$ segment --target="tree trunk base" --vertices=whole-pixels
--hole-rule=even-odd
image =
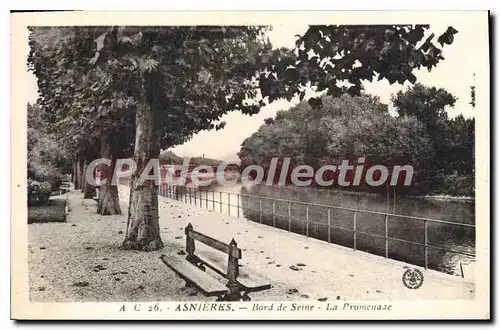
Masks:
[[[118,191],[116,186],[111,186],[109,187],[104,187],[101,189],[98,204],[97,213],[101,215],[122,215],[121,208],[119,202]]]
[[[108,204],[106,207],[104,207],[98,208],[97,213],[100,215],[106,216],[111,215],[120,215],[122,214],[121,209]]]
[[[150,241],[146,243],[133,241],[129,239],[127,239],[122,243],[122,248],[126,250],[133,250],[144,251],[148,252],[160,250],[160,249],[164,248],[164,244],[162,243],[161,239],[157,239]]]
[[[84,199],[93,199],[94,197],[95,191],[95,187],[91,185],[88,183],[86,183],[84,189]]]

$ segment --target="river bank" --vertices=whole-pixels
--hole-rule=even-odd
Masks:
[[[468,202],[474,202],[476,198],[472,197],[466,196],[461,196],[441,195],[426,195],[424,196],[411,196],[408,198],[423,199],[438,200],[447,201]]]
[[[190,206],[185,203],[159,197],[161,236],[166,248],[150,253],[120,250],[120,245],[124,237],[128,200],[128,188],[121,186],[120,191],[120,200],[124,216],[97,216],[95,202],[89,200],[83,201],[81,192],[72,191],[68,197],[72,211],[68,214],[67,223],[29,224],[29,249],[30,297],[32,301],[152,301],[209,300],[200,294],[184,287],[184,282],[159,261],[160,254],[173,255],[184,249],[184,227],[191,222],[196,230],[228,242],[234,237],[243,252],[242,269],[256,272],[271,281],[273,289],[251,295],[254,301],[279,300],[380,300],[403,299],[473,299],[475,295],[475,286],[472,279],[466,280],[434,271],[421,269],[425,277],[424,284],[418,290],[410,290],[403,285],[402,274],[411,265],[361,252],[272,228],[253,222]]]
[[[274,185],[274,187],[278,187],[282,189],[286,189],[294,191],[300,191],[313,189],[327,194],[333,192],[340,192],[344,194],[349,194],[354,196],[361,195],[366,195],[381,196],[385,198],[394,199],[394,194],[392,190],[389,191],[389,198],[386,193],[379,192],[361,191],[337,188],[330,189],[319,186],[301,187],[293,185],[286,185],[282,186]],[[401,194],[397,194],[395,198],[422,199],[436,200],[447,201],[458,201],[471,202],[475,201],[475,197],[467,196],[457,196],[445,194],[427,195],[419,195]],[[241,180],[237,180],[237,184],[243,186]],[[213,186],[217,186],[217,182],[214,182]],[[193,188],[196,186],[192,185],[191,188]]]

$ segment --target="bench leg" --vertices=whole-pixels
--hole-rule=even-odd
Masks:
[[[237,283],[232,282],[230,281],[227,285],[228,289],[229,287],[229,292],[222,298],[226,301],[238,301],[242,300],[241,290],[240,289],[240,285]]]
[[[186,281],[185,287],[189,288],[194,287],[195,287],[194,284],[190,283],[192,282]]]
[[[229,293],[223,296],[219,297],[218,297],[216,301],[251,301],[251,297],[250,296],[249,297],[247,292],[237,292],[233,293]]]
[[[241,300],[244,301],[251,301],[251,299],[247,292],[243,292],[241,296]]]
[[[240,288],[239,284],[229,282],[231,283],[228,283],[229,292],[228,294],[230,301],[239,301],[240,297]]]

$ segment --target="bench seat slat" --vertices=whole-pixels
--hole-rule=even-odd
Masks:
[[[246,273],[243,269],[243,272],[240,268],[240,273],[236,280],[247,292],[254,292],[259,291],[266,290],[271,288],[271,284],[265,279],[257,275]],[[204,253],[204,251],[197,251],[196,258],[206,266],[210,268],[219,274],[227,278],[227,271],[226,267],[227,267],[222,258],[217,258],[217,256],[212,254]]]
[[[165,264],[181,277],[194,285],[199,289],[207,296],[218,296],[227,293],[228,289],[226,286],[205,272],[201,270],[183,258],[174,256],[167,258],[164,254],[160,258]]]
[[[244,274],[240,274],[240,276],[238,276],[236,280],[240,285],[244,287],[247,292],[255,292],[269,289],[271,288],[271,284],[265,279],[257,275]]]

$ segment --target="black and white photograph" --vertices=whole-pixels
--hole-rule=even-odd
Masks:
[[[12,199],[11,238],[12,317],[16,319],[105,319],[386,319],[489,318],[490,132],[489,13],[485,11],[437,12],[367,12],[349,12],[217,12],[201,14],[184,12],[124,13],[74,12],[12,13]]]

